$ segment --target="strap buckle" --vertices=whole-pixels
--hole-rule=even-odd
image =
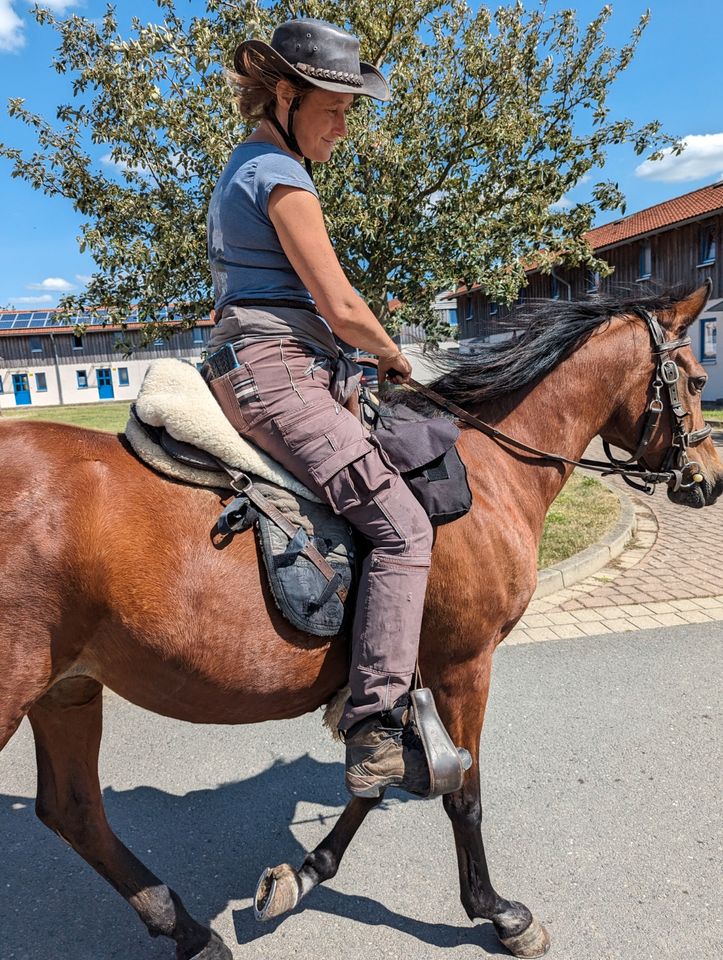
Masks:
[[[677,364],[672,359],[666,359],[660,363],[660,376],[663,382],[667,385],[671,385],[679,381],[680,376],[680,372]]]

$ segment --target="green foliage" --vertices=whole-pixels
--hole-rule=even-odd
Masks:
[[[460,280],[481,282],[495,300],[510,301],[524,282],[524,263],[586,262],[605,273],[582,238],[598,209],[624,209],[624,199],[614,182],[592,184],[590,201],[562,211],[552,206],[594,167],[602,167],[610,144],[630,143],[638,154],[674,142],[653,122],[640,126],[610,115],[606,97],[617,75],[629,65],[648,18],[646,13],[634,28],[629,43],[617,51],[604,43],[609,5],[586,27],[579,26],[573,10],[548,13],[544,3],[472,10],[464,0],[400,0],[384,6],[369,0],[309,0],[305,3],[208,0],[203,16],[183,17],[174,0],[158,0],[158,23],[134,22],[128,36],[121,35],[112,6],[100,21],[75,15],[62,19],[41,8],[35,16],[59,34],[55,70],[73,77],[73,100],[58,107],[56,123],[34,114],[21,98],[10,100],[10,114],[36,131],[38,150],[30,156],[3,144],[0,153],[13,161],[13,174],[48,194],[67,197],[84,217],[79,244],[91,253],[98,267],[84,295],[64,301],[74,311],[104,303],[123,317],[135,303],[142,317],[153,317],[161,305],[177,304],[175,315],[189,323],[212,305],[205,242],[206,209],[213,186],[234,144],[245,135],[222,74],[239,40],[252,35],[269,38],[274,25],[298,14],[347,25],[362,40],[362,56],[384,69],[394,94],[382,109],[363,99],[352,116],[350,136],[315,173],[332,240],[347,274],[382,322],[388,322],[387,299],[393,295],[404,302],[406,317],[419,317],[431,294]],[[116,169],[98,161],[109,151]]]

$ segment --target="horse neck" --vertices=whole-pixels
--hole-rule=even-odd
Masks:
[[[613,330],[598,331],[582,346],[539,381],[500,400],[481,402],[471,408],[474,413],[515,439],[543,451],[579,461],[591,440],[602,430],[611,417],[624,390],[628,371],[618,358],[627,355],[611,344]],[[537,458],[500,452],[515,466],[507,465],[507,471],[519,472],[521,482],[527,489],[536,488],[539,492],[543,515],[560,491],[573,469],[564,465],[543,465]]]

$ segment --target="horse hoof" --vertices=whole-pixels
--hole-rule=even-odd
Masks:
[[[265,921],[273,919],[293,909],[298,903],[301,897],[301,886],[297,871],[287,863],[272,868],[268,868],[263,872],[256,889],[254,900],[254,911],[256,919],[260,921]]]
[[[521,933],[504,938],[500,936],[500,942],[516,957],[526,960],[532,960],[543,957],[548,951],[550,946],[550,938],[545,928],[540,922],[533,918],[529,926]]]
[[[233,960],[233,955],[230,949],[226,946],[222,940],[215,932],[211,931],[211,937],[209,941],[206,945],[200,952],[193,955],[189,960]]]

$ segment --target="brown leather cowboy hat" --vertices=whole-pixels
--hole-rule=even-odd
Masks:
[[[359,61],[359,39],[327,21],[312,19],[296,19],[280,25],[274,32],[270,44],[254,39],[244,41],[238,45],[234,55],[234,65],[237,72],[244,73],[243,54],[248,51],[264,55],[280,73],[301,79],[317,87],[334,92],[368,96],[383,101],[389,100],[390,92],[384,76],[373,65]]]

